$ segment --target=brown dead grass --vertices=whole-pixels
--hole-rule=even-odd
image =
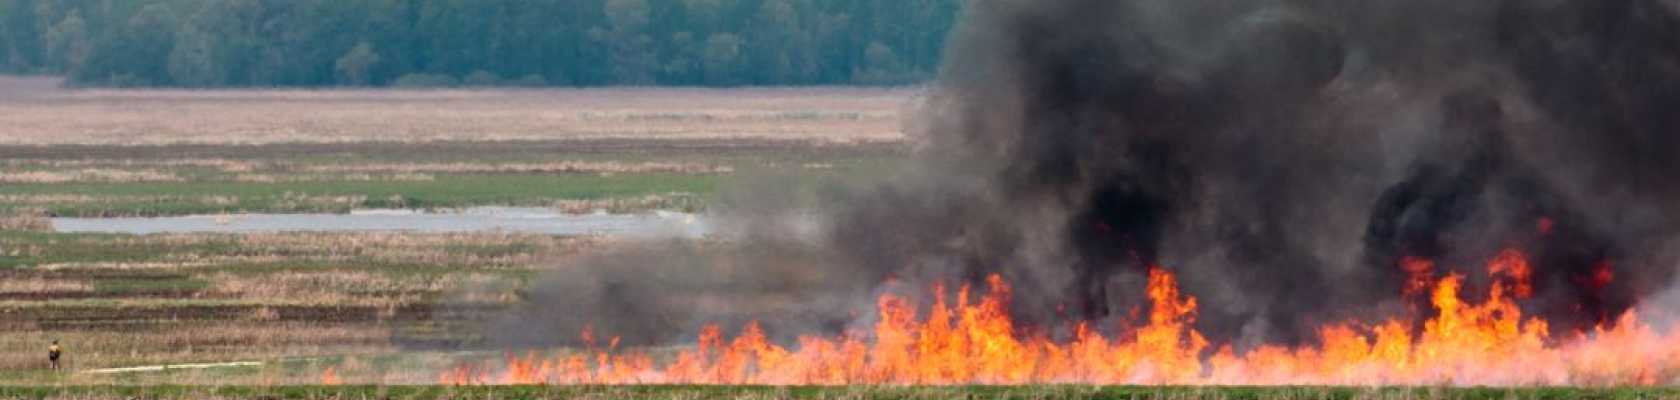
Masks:
[[[183,181],[180,177],[168,172],[152,170],[87,169],[78,170],[54,171],[0,172],[0,183],[54,183],[77,182],[105,182],[114,183],[137,182],[174,182]]]
[[[630,173],[725,173],[733,171],[729,166],[716,166],[700,163],[592,161],[554,161],[534,163],[381,163],[309,166],[303,170],[313,172],[400,173],[414,174],[425,173]]]
[[[902,141],[900,118],[916,96],[908,89],[818,88],[703,89],[617,88],[613,89],[380,91],[376,90],[34,90],[31,95],[0,96],[0,145],[105,144],[123,145],[396,142],[619,139],[761,139],[847,143]]]
[[[73,168],[85,168],[94,167],[131,169],[136,167],[147,168],[176,168],[189,167],[210,168],[230,173],[250,172],[261,164],[257,162],[214,158],[152,159],[141,159],[126,158],[122,159],[84,159],[64,160],[14,159],[6,160],[0,164],[9,167],[43,167],[54,170]]]
[[[352,173],[339,175],[325,174],[240,174],[235,176],[233,180],[239,182],[268,183],[293,182],[317,182],[328,181],[371,182],[377,181],[386,182],[424,182],[433,181],[437,178],[432,174],[410,173],[382,174]]]
[[[11,211],[0,212],[0,231],[8,230],[23,231],[52,231],[52,224],[45,211],[37,208],[25,208]],[[0,249],[1,252],[8,249]]]
[[[224,273],[202,275],[197,278],[213,283],[207,295],[219,297],[231,297],[257,301],[290,303],[397,307],[424,303],[429,295],[444,293],[459,293],[475,296],[469,299],[453,299],[482,304],[510,304],[516,299],[511,290],[497,293],[477,293],[474,289],[499,285],[504,287],[505,278],[487,274],[475,273],[450,274],[447,278],[418,276],[399,279],[389,275],[357,271],[324,271],[320,272],[289,272],[259,275],[243,275]],[[265,319],[263,315],[257,314],[252,319]]]
[[[169,363],[309,357],[334,354],[387,352],[393,350],[389,327],[374,323],[329,323],[298,321],[161,321],[124,330],[22,329],[0,332],[0,370],[41,369],[45,363],[45,345],[56,338],[65,346],[67,366],[74,370]]]
[[[50,279],[38,277],[15,279],[0,279],[0,294],[23,294],[77,292],[89,292],[93,290],[93,285],[81,280],[58,279]]]

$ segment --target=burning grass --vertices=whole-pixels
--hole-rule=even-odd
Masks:
[[[1254,385],[1507,385],[1522,386],[1583,385],[1610,387],[1625,385],[1669,385],[1680,381],[1680,332],[1655,330],[1631,312],[1604,326],[1568,337],[1550,337],[1546,319],[1524,315],[1517,302],[1529,297],[1526,255],[1508,249],[1489,262],[1489,285],[1484,299],[1466,298],[1464,275],[1431,269],[1424,276],[1431,312],[1383,321],[1350,321],[1321,326],[1317,344],[1300,346],[1262,345],[1237,354],[1230,345],[1214,345],[1193,327],[1198,308],[1196,297],[1180,292],[1175,275],[1156,266],[1148,273],[1148,317],[1111,335],[1088,323],[1073,324],[1070,338],[1058,339],[1032,327],[1017,326],[1010,316],[1011,287],[995,274],[988,279],[988,291],[975,301],[968,286],[961,287],[952,303],[942,286],[933,287],[933,303],[923,315],[908,298],[889,293],[878,298],[873,328],[832,337],[800,336],[796,348],[773,344],[755,321],[730,338],[715,324],[701,330],[696,344],[669,357],[618,349],[618,338],[596,343],[593,332],[583,331],[587,352],[555,355],[510,356],[502,366],[489,369],[459,368],[439,374],[440,384],[710,384],[827,385],[874,384],[902,385],[1033,384]]]
[[[414,386],[130,386],[0,387],[0,397],[78,399],[94,400],[140,398],[172,399],[205,398],[335,399],[356,398],[452,399],[484,398],[515,399],[633,398],[642,399],[952,399],[1097,399],[1346,400],[1419,400],[1452,399],[1475,400],[1513,399],[1626,399],[1669,398],[1680,394],[1673,389],[1491,388],[1463,389],[1432,388],[1281,387],[1234,387],[1030,386],[914,387],[850,386],[828,387],[712,386],[517,386],[493,387]]]

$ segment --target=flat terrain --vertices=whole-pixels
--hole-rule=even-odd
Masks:
[[[44,78],[0,78],[0,214],[99,217],[255,212],[344,212],[356,208],[451,208],[488,205],[553,207],[578,211],[703,210],[710,195],[740,176],[769,172],[819,178],[888,167],[904,154],[901,115],[916,103],[914,89],[652,89],[368,91],[238,90],[200,91],[62,90]]]
[[[844,143],[901,141],[901,117],[913,103],[913,90],[852,88],[683,89],[654,88],[550,90],[222,90],[200,91],[150,90],[56,90],[49,79],[0,78],[0,145],[92,145],[239,144],[479,141],[539,141],[605,139],[799,140]]]
[[[0,385],[143,384],[317,384],[321,382],[435,384],[438,372],[463,364],[496,363],[507,350],[485,342],[483,326],[523,300],[528,283],[548,268],[616,242],[616,237],[552,236],[492,232],[441,234],[390,232],[120,235],[52,232],[50,218],[260,213],[340,213],[369,208],[449,209],[479,206],[545,207],[565,212],[705,211],[735,184],[763,176],[786,176],[796,192],[892,172],[908,153],[900,129],[901,113],[914,102],[915,91],[902,89],[642,89],[390,91],[174,91],[64,90],[41,78],[0,78]],[[45,345],[56,338],[67,348],[66,371],[46,371]],[[37,395],[0,389],[0,398]],[[107,394],[77,390],[76,398]]]
[[[1438,399],[1629,399],[1680,398],[1670,389],[1194,388],[1055,386],[988,387],[527,386],[497,387],[432,386],[444,371],[465,367],[494,370],[519,353],[575,354],[576,349],[508,349],[485,338],[486,329],[528,298],[532,284],[549,269],[620,243],[623,238],[486,232],[439,234],[395,232],[124,235],[53,232],[49,218],[259,213],[340,213],[369,208],[449,209],[478,206],[546,207],[566,212],[704,211],[727,201],[732,187],[771,176],[791,191],[813,194],[855,180],[895,173],[910,152],[900,121],[916,100],[916,91],[875,89],[350,91],[161,91],[61,90],[45,79],[0,78],[0,398],[68,399],[193,398],[394,399],[646,398],[663,399],[897,398]],[[65,344],[65,371],[46,370],[45,347],[54,338]],[[658,358],[669,349],[641,349]]]
[[[493,319],[500,310],[519,301],[523,288],[542,268],[610,240],[606,238],[506,234],[298,233],[222,235],[198,234],[132,236],[0,231],[0,383],[39,382],[85,382],[210,383],[198,380],[180,381],[191,374],[89,373],[97,369],[171,364],[261,361],[264,368],[218,368],[192,372],[216,376],[238,376],[233,382],[317,383],[326,366],[345,368],[345,378],[371,382],[429,383],[435,381],[433,370],[447,368],[447,358],[428,366],[420,362],[428,352],[480,347],[476,325]],[[44,342],[58,338],[66,346],[68,373],[44,371]],[[402,365],[389,368],[367,363],[386,362],[404,348]]]
[[[344,143],[318,144],[110,146],[106,145],[0,146],[0,211],[67,216],[146,216],[254,212],[345,212],[355,208],[450,208],[492,205],[550,207],[582,212],[601,210],[627,212],[660,209],[696,211],[704,208],[710,196],[743,176],[775,174],[799,176],[798,182],[819,183],[827,178],[880,172],[902,159],[904,151],[894,144],[841,145],[750,140],[618,140],[510,142]]]

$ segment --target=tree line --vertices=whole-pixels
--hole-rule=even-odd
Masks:
[[[751,85],[906,84],[927,78],[937,66],[947,31],[953,26],[964,0],[0,0],[0,72],[64,74],[75,84],[101,86],[214,87],[243,86],[441,86]]]

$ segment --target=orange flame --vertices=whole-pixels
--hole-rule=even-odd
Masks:
[[[1509,288],[1514,296],[1520,299],[1527,298],[1532,295],[1532,287],[1529,282],[1532,275],[1532,270],[1526,257],[1519,251],[1512,249],[1507,249],[1500,252],[1487,266],[1490,275],[1496,277],[1502,276],[1509,278]]]
[[[329,366],[321,373],[320,380],[320,384],[326,386],[341,385],[342,382],[337,373],[335,367]]]
[[[1409,297],[1426,292],[1434,281],[1433,275],[1436,263],[1426,258],[1416,257],[1403,257],[1399,264],[1401,268],[1407,275],[1407,279],[1403,287],[1403,294]]]
[[[1519,251],[1507,250],[1490,261],[1488,271],[1496,279],[1483,302],[1467,302],[1460,294],[1465,277],[1451,273],[1426,284],[1435,316],[1418,324],[1396,319],[1374,324],[1351,322],[1321,327],[1316,347],[1262,346],[1239,353],[1228,345],[1215,348],[1192,327],[1197,309],[1196,298],[1180,293],[1174,274],[1152,267],[1146,292],[1151,304],[1147,324],[1117,337],[1106,337],[1088,323],[1077,324],[1071,339],[1060,341],[1018,330],[1007,313],[1011,290],[999,275],[987,278],[988,293],[971,303],[970,287],[964,285],[949,304],[943,286],[934,286],[935,300],[924,317],[908,299],[888,294],[877,299],[878,319],[872,330],[830,338],[805,336],[791,349],[771,343],[757,323],[748,324],[737,337],[727,339],[717,325],[702,329],[696,345],[678,352],[669,362],[655,363],[650,355],[636,353],[616,354],[613,348],[555,357],[511,356],[496,378],[464,367],[441,375],[444,384],[633,384],[656,383],[711,384],[1023,384],[1034,383],[1288,385],[1613,385],[1674,383],[1680,376],[1680,334],[1656,332],[1629,312],[1610,326],[1567,340],[1549,339],[1546,320],[1523,317],[1516,300],[1530,295],[1528,259]]]

